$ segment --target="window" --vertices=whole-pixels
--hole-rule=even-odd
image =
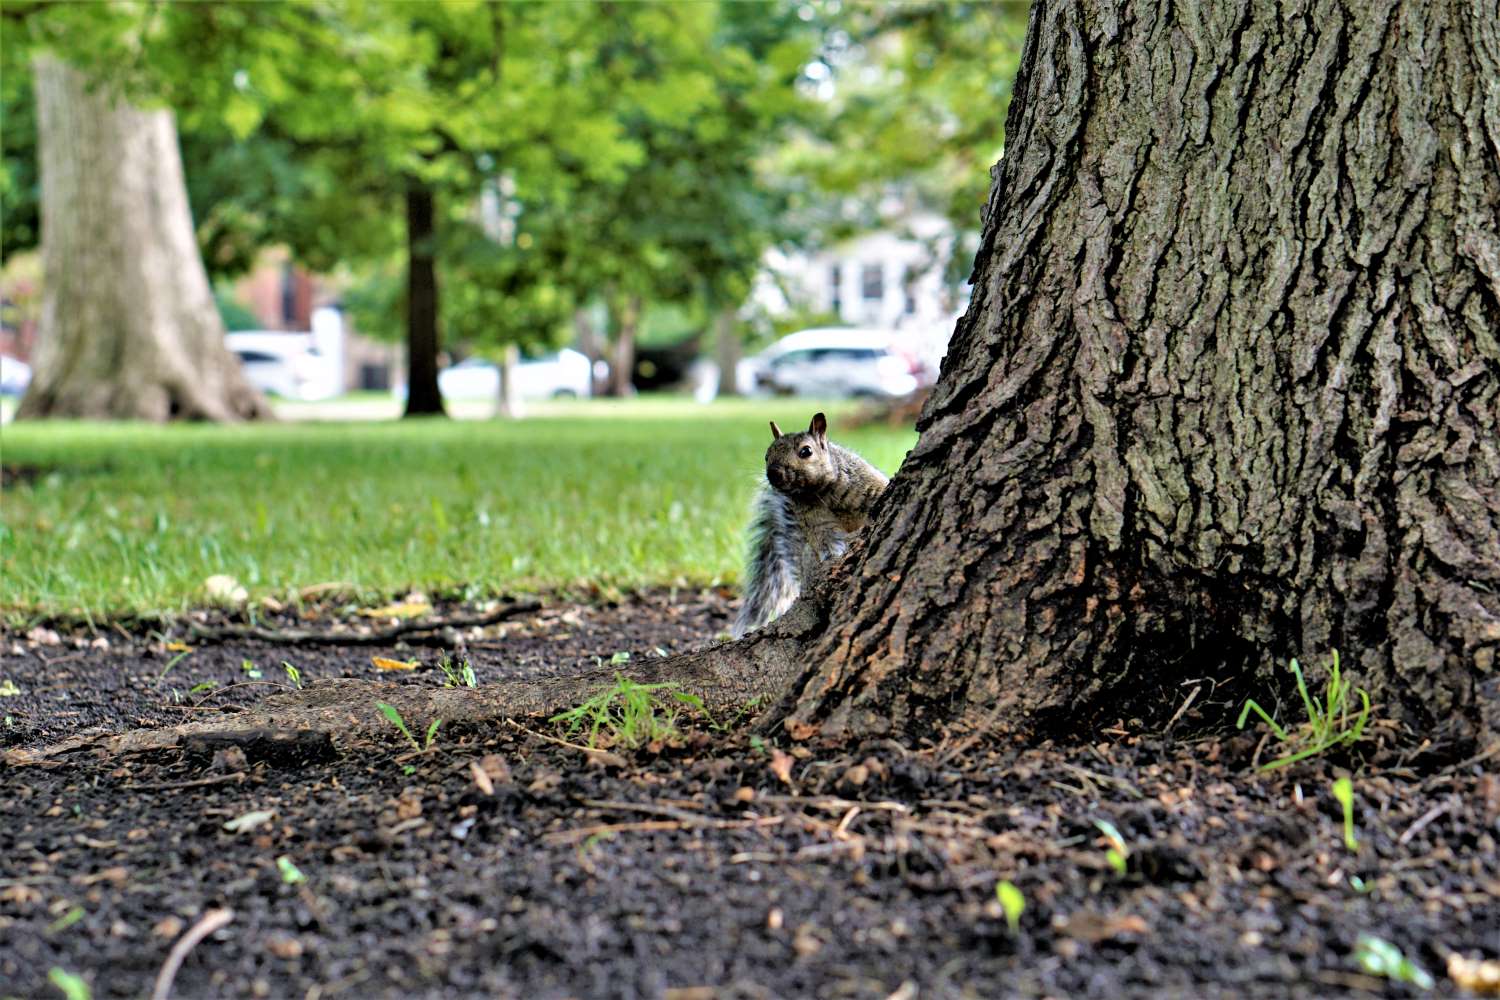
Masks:
[[[268,353],[250,350],[240,350],[235,352],[243,364],[262,363],[274,363],[282,360],[278,356]]]
[[[879,301],[884,299],[884,275],[883,268],[879,263],[865,264],[862,269],[861,290],[862,298],[867,301]]]
[[[831,265],[829,275],[831,311],[835,314],[841,314],[842,308],[841,269],[838,263]]]

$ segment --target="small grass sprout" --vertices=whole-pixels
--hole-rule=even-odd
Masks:
[[[457,663],[446,654],[439,660],[439,666],[444,675],[444,687],[464,687],[473,688],[477,687],[477,678],[470,660],[466,657],[460,657]]]
[[[1290,752],[1260,767],[1261,772],[1277,769],[1341,745],[1351,745],[1362,738],[1372,708],[1368,695],[1364,688],[1356,688],[1342,676],[1339,654],[1335,649],[1324,695],[1321,699],[1313,697],[1309,691],[1299,663],[1294,657],[1289,663],[1307,714],[1307,722],[1290,731],[1279,724],[1253,700],[1247,700],[1237,722],[1237,728],[1243,729],[1252,711],[1270,728],[1277,738]],[[1362,704],[1358,711],[1352,711],[1356,693]]]
[[[54,967],[49,970],[48,981],[61,992],[65,1000],[92,1000],[92,992],[88,984],[82,977],[58,967]]]
[[[276,864],[283,883],[289,885],[297,885],[306,881],[306,877],[287,855],[281,855],[276,858]]]
[[[1357,853],[1359,849],[1358,841],[1355,835],[1353,815],[1354,795],[1352,781],[1348,776],[1341,776],[1332,782],[1332,794],[1342,808],[1344,841],[1346,848],[1352,853]]]
[[[1106,860],[1116,873],[1123,876],[1127,873],[1128,865],[1129,849],[1121,833],[1110,821],[1103,819],[1096,819],[1093,824],[1104,836],[1110,845],[1106,853]]]
[[[995,891],[997,898],[1008,925],[1013,934],[1019,931],[1020,919],[1025,909],[1025,901],[1024,894],[1010,880],[1002,880],[997,883]]]
[[[550,721],[556,724],[566,724],[568,736],[574,736],[587,729],[587,743],[591,748],[606,744],[635,748],[657,741],[671,741],[679,736],[678,721],[684,708],[708,716],[702,698],[684,691],[674,682],[640,684],[617,674],[614,686],[600,692],[576,707],[552,717]]]
[[[384,702],[377,702],[376,707],[407,739],[416,750],[423,751],[429,750],[434,741],[436,733],[442,723],[443,719],[435,719],[429,724],[423,741],[419,742],[408,727],[398,710],[393,706]]]
[[[261,670],[252,660],[248,659],[242,659],[241,668],[245,675],[252,680],[260,680],[264,676]]]
[[[1430,990],[1436,985],[1433,977],[1418,965],[1406,957],[1397,946],[1383,939],[1363,933],[1358,939],[1353,955],[1356,964],[1365,972],[1412,985],[1421,990]]]
[[[282,664],[288,678],[293,687],[299,690],[303,687],[301,674],[299,668],[288,661],[284,660]]]

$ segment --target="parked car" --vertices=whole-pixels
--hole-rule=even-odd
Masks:
[[[246,379],[260,391],[295,400],[313,400],[329,398],[340,394],[340,379],[331,362],[318,351],[311,334],[305,333],[269,331],[238,331],[227,334],[226,345],[240,359]]]
[[[564,350],[535,358],[522,358],[514,371],[514,384],[521,399],[546,399],[583,398],[592,395],[593,365],[583,353],[571,349]],[[500,371],[495,363],[475,356],[441,371],[438,376],[439,389],[446,400],[478,399],[495,400],[499,398]]]
[[[754,357],[745,360],[736,376],[741,389],[791,395],[873,397],[893,398],[907,396],[932,380],[914,349],[903,344],[899,333],[877,329],[815,328],[788,335]]]
[[[0,396],[8,396],[19,397],[23,395],[31,379],[32,373],[31,367],[19,359],[6,355],[0,355]]]

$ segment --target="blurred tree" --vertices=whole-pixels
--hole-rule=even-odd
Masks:
[[[141,110],[108,85],[91,85],[85,75],[52,56],[39,54],[34,60],[45,277],[42,312],[32,380],[18,410],[17,418],[64,417],[152,420],[180,418],[232,421],[266,414],[264,399],[244,381],[239,363],[224,345],[224,331],[194,239],[173,118],[169,110]]]
[[[949,280],[956,284],[968,276],[992,166],[1003,154],[1005,119],[1027,22],[1028,0],[914,0],[898,4],[831,4],[816,8],[824,34],[820,60],[809,67],[808,86],[827,107],[826,130],[788,148],[779,168],[814,176],[823,190],[844,200],[826,204],[818,224],[833,235],[884,225],[879,205],[893,195],[907,204],[936,211],[949,219],[952,244],[939,250],[949,261]]]

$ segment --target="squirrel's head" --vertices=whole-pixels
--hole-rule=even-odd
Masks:
[[[766,475],[771,485],[778,491],[791,496],[815,493],[836,480],[837,472],[826,435],[827,427],[825,415],[820,412],[814,415],[806,432],[784,434],[773,420],[770,425],[774,438],[766,453]]]

